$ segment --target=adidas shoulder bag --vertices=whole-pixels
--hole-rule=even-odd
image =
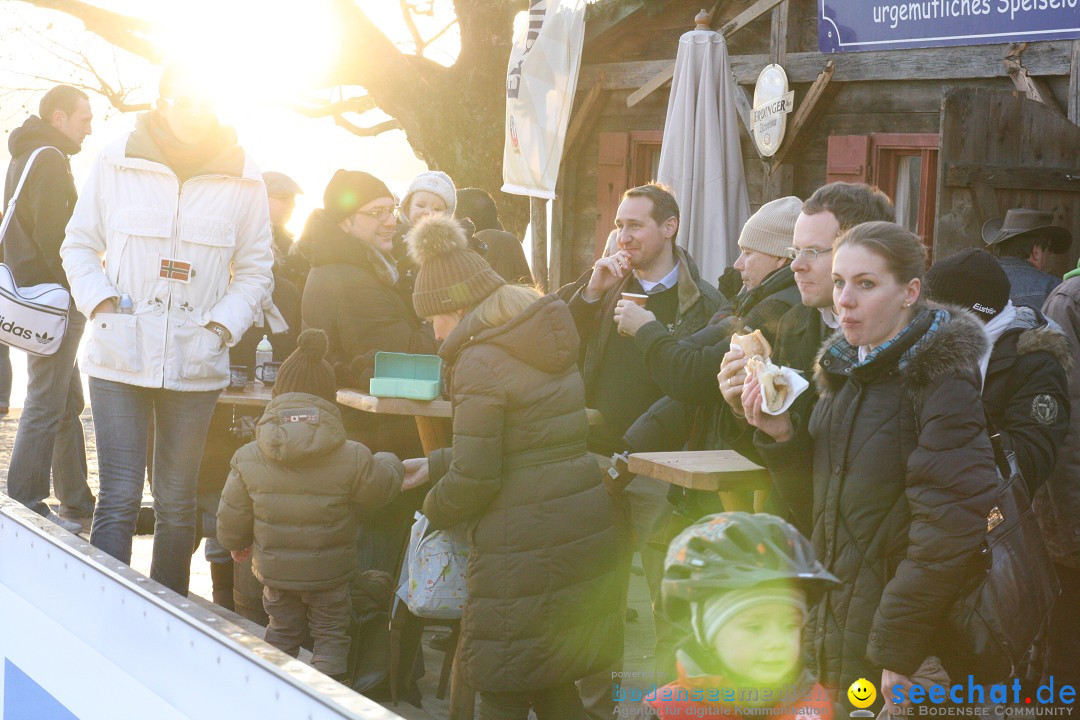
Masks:
[[[21,288],[17,286],[11,268],[0,262],[0,343],[40,356],[52,356],[58,351],[67,330],[70,301],[70,292],[59,283],[47,283]],[[14,192],[8,204],[0,229],[0,244],[6,235],[8,227],[14,220],[16,202],[37,156],[44,150],[59,150],[50,146],[36,149],[29,158]]]

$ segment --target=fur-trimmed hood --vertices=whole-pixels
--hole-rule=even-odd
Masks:
[[[868,380],[884,373],[898,372],[912,391],[921,390],[938,378],[968,373],[977,376],[979,361],[988,348],[988,339],[979,320],[970,312],[959,308],[927,301],[919,304],[913,320],[889,346],[863,364],[843,356],[857,353],[838,330],[827,339],[819,351],[814,367],[814,377],[819,394],[825,397],[833,395],[850,376]]]
[[[1070,370],[1074,361],[1068,341],[1064,334],[1054,327],[1052,327],[1041,313],[1024,306],[1017,306],[1017,319],[1011,324],[1006,333],[1017,329],[1021,330],[1016,341],[1016,355],[1023,355],[1043,351],[1051,355],[1066,371]]]

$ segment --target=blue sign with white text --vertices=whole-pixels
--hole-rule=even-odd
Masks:
[[[819,0],[819,50],[824,53],[983,44],[1080,38],[1080,0]]]

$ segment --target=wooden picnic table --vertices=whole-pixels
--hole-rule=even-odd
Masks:
[[[689,489],[719,492],[726,510],[760,511],[771,484],[771,478],[767,470],[745,458],[733,450],[709,450],[648,453],[636,453],[629,456],[628,467],[630,472],[660,480]],[[749,494],[753,492],[753,501],[748,503]]]
[[[435,450],[450,446],[452,442],[452,405],[450,401],[444,400],[421,401],[399,398],[377,397],[350,389],[340,389],[337,395],[338,404],[376,414],[409,415],[414,417],[425,454],[429,454]],[[592,409],[586,409],[589,425],[597,425],[602,420],[599,411]]]
[[[414,417],[425,454],[450,445],[452,441],[452,429],[450,423],[452,409],[449,400],[420,401],[397,398],[381,398],[365,394],[353,389],[340,389],[337,394],[338,405],[378,414],[409,415]],[[218,404],[252,407],[265,407],[271,398],[272,388],[261,383],[248,383],[243,389],[228,387],[219,395]]]
[[[451,403],[445,400],[419,401],[397,398],[381,398],[365,394],[353,389],[340,389],[337,394],[337,404],[366,412],[399,415],[409,415],[414,416],[425,454],[450,445],[452,441],[451,416]],[[267,406],[272,394],[272,386],[249,382],[243,389],[228,387],[220,393],[218,404],[259,408]]]
[[[399,398],[376,397],[353,389],[340,389],[337,394],[337,402],[344,406],[375,414],[406,415],[413,416],[415,421],[423,450],[426,455],[452,444],[452,406],[450,401],[443,400],[421,401]]]
[[[337,404],[368,412],[379,414],[410,415],[415,417],[438,418],[452,418],[452,405],[450,401],[440,399],[429,401],[422,401],[400,398],[379,397],[366,394],[354,389],[342,389],[337,392]],[[271,398],[272,387],[257,383],[249,383],[242,389],[228,387],[219,395],[218,403],[255,406],[265,406]],[[601,420],[600,412],[589,407],[586,411],[590,426],[598,425]]]

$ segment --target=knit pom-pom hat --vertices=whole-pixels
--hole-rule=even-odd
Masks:
[[[419,317],[431,317],[473,307],[505,283],[484,258],[469,248],[468,240],[458,223],[448,217],[429,217],[421,222],[406,235],[409,255],[420,267],[416,277],[413,296],[414,307]]]
[[[297,348],[280,366],[272,393],[272,397],[291,392],[304,392],[323,398],[332,403],[336,402],[336,381],[333,368],[325,359],[328,348],[328,337],[323,330],[314,328],[303,331],[298,338]]]

